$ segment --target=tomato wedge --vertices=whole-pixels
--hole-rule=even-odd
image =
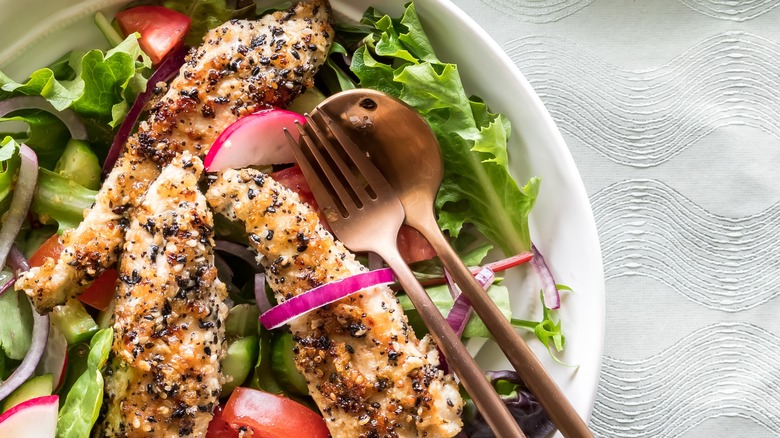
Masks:
[[[273,173],[268,176],[288,189],[297,193],[302,201],[310,205],[314,210],[319,211],[318,206],[310,187],[303,174],[299,166],[295,165]]]
[[[249,388],[239,387],[234,390],[220,415],[220,419],[236,430],[242,427],[252,429],[253,437],[270,438],[304,437],[309,438],[326,438],[330,436],[324,420],[321,416],[299,403],[284,397]],[[229,437],[229,435],[215,435],[208,435],[208,438]],[[215,433],[221,430],[218,424],[215,428]]]
[[[397,244],[399,252],[404,260],[407,264],[430,259],[437,255],[433,248],[420,232],[413,228],[405,225],[400,228],[397,240]]]
[[[118,274],[116,270],[110,269],[93,281],[93,283],[77,298],[82,302],[99,310],[104,310],[108,307],[110,302],[114,295]],[[30,258],[28,262],[31,267],[42,266],[47,258],[51,258],[55,260],[59,259],[60,255],[64,248],[57,235],[55,234],[42,244],[42,245]]]
[[[165,56],[174,48],[180,44],[189,30],[192,21],[190,17],[173,10],[160,6],[139,6],[116,13],[116,19],[120,28],[125,35],[137,32],[141,35],[139,42],[140,46],[151,59],[154,64],[159,64]]]
[[[208,429],[206,434],[206,438],[239,438],[239,432],[231,427],[223,418],[223,406],[219,405],[215,410],[213,417],[209,424]]]

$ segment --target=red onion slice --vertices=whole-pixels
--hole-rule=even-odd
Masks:
[[[468,298],[463,294],[458,292],[454,302],[453,306],[447,316],[446,319],[451,328],[460,336],[461,336],[473,311],[473,309]],[[480,285],[486,290],[492,285],[495,280],[495,274],[493,270],[486,266],[480,269],[475,278]],[[458,291],[457,286],[453,283],[449,273],[445,272],[446,278],[449,286],[451,290]]]
[[[0,102],[0,118],[12,112],[25,109],[39,109],[50,113],[62,121],[66,126],[70,133],[72,138],[80,140],[87,140],[87,134],[86,128],[74,111],[67,109],[60,111],[58,110],[44,98],[40,96],[18,96]]]
[[[335,282],[325,284],[281,303],[260,316],[260,321],[267,329],[272,330],[282,326],[294,319],[320,307],[330,304],[366,288],[394,282],[394,277],[391,269],[386,268],[381,270],[363,272]]]
[[[254,292],[257,305],[261,312],[263,313],[267,312],[272,309],[273,306],[269,300],[265,290],[266,280],[264,273],[255,274],[254,281]]]
[[[167,56],[148,80],[146,90],[138,96],[128,112],[118,131],[113,141],[103,165],[102,170],[104,176],[108,174],[114,166],[121,153],[126,142],[133,130],[144,108],[153,95],[157,83],[162,82],[166,82],[175,76],[184,63],[187,52],[187,49],[183,46],[179,45],[176,49]]]
[[[17,276],[19,272],[25,272],[29,270],[30,266],[27,261],[25,257],[16,245],[12,245],[11,249],[8,256],[8,265],[11,266]]]
[[[31,345],[29,350],[20,364],[7,380],[0,382],[0,400],[5,398],[33,375],[42,357],[48,341],[50,323],[48,315],[41,316],[33,309],[32,313],[33,323]],[[27,262],[21,254],[17,255],[22,259],[20,265],[29,268]]]
[[[560,296],[557,288],[557,284],[549,267],[546,263],[542,255],[538,250],[534,244],[531,248],[533,256],[530,262],[540,279],[541,280],[545,306],[550,309],[556,309],[560,308]]]
[[[17,277],[13,274],[9,274],[4,272],[1,281],[3,281],[2,285],[0,285],[0,297],[8,290],[10,290],[15,283]]]
[[[13,270],[13,277],[0,287],[0,297],[15,284],[20,272],[24,272],[29,271],[30,267],[21,251],[15,245],[12,245],[8,255],[7,263]]]
[[[217,240],[215,246],[215,250],[234,256],[244,262],[256,272],[259,270],[255,255],[248,247],[235,243],[223,240]]]
[[[13,197],[8,211],[0,229],[0,267],[4,267],[9,253],[19,231],[27,215],[35,190],[38,174],[38,164],[37,157],[34,152],[26,145],[22,144],[20,148],[21,159],[21,163],[17,180],[13,192]]]

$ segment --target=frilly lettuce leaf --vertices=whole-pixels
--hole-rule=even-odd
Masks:
[[[508,172],[507,143],[511,129],[506,116],[492,113],[481,100],[467,95],[462,84],[456,65],[442,62],[437,59],[420,23],[414,5],[410,3],[401,19],[393,19],[369,8],[361,22],[374,28],[364,39],[364,45],[357,49],[352,58],[351,70],[358,77],[360,86],[379,90],[398,97],[420,112],[432,128],[439,141],[444,161],[444,179],[436,200],[439,226],[456,238],[465,224],[473,224],[486,237],[509,255],[529,250],[531,245],[528,224],[528,216],[537,196],[540,180],[534,177],[521,188]]]
[[[138,44],[138,33],[129,36],[118,46],[106,52],[97,49],[82,53],[71,52],[66,68],[61,60],[50,68],[43,68],[34,72],[25,83],[19,83],[0,72],[0,89],[5,92],[5,97],[16,95],[39,95],[44,97],[58,110],[71,108],[82,116],[101,120],[113,127],[121,122],[129,109],[129,104],[146,86],[146,75],[151,67],[151,61],[143,52]],[[62,79],[71,75],[71,79]]]

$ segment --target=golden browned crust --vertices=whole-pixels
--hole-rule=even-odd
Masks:
[[[197,182],[203,168],[200,160],[185,152],[166,167],[150,187],[127,232],[120,268],[120,286],[117,293],[114,324],[115,338],[106,381],[106,414],[102,436],[143,437],[203,436],[216,406],[223,381],[219,363],[225,349],[224,321],[227,313],[225,286],[217,278],[213,250],[213,221],[204,196],[198,191]]]
[[[301,3],[286,11],[280,11],[256,21],[233,20],[212,30],[205,36],[203,45],[192,51],[177,77],[152,107],[148,120],[141,123],[137,133],[128,140],[125,151],[103,185],[92,208],[78,228],[66,232],[62,238],[65,248],[59,261],[50,260],[41,267],[32,269],[17,282],[16,290],[25,290],[39,312],[43,313],[79,294],[94,278],[117,263],[126,227],[149,185],[159,174],[159,169],[185,150],[202,159],[221,131],[242,116],[270,106],[284,107],[303,90],[313,84],[313,77],[326,58],[333,36],[330,11],[325,0]]]
[[[320,408],[333,437],[451,437],[460,431],[462,402],[456,383],[439,369],[438,353],[427,337],[421,341],[417,339],[393,293],[388,287],[373,287],[298,318],[290,324],[296,342],[295,357],[297,367],[306,377],[311,395]],[[265,267],[268,280],[278,299],[283,301],[319,285],[347,277],[365,269],[344,246],[323,229],[316,214],[293,193],[260,172],[247,169],[224,171],[212,184],[205,197],[216,212],[244,223],[252,246],[258,253],[257,260]]]

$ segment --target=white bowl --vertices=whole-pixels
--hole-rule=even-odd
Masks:
[[[463,12],[447,0],[417,0],[416,7],[441,60],[457,63],[468,93],[481,96],[493,110],[506,114],[512,122],[513,130],[509,147],[511,172],[522,185],[530,176],[541,176],[543,180],[538,202],[531,216],[532,238],[551,266],[558,282],[573,288],[575,293],[564,292],[560,314],[566,338],[566,347],[561,359],[572,367],[556,364],[533,335],[526,336],[530,344],[581,415],[589,419],[594,401],[602,358],[604,331],[604,280],[602,260],[595,224],[588,198],[571,155],[552,119],[531,87],[509,58],[487,34]],[[126,2],[114,0],[30,0],[23,2],[0,0],[0,69],[19,81],[32,71],[53,61],[70,49],[104,47],[106,42],[91,21],[94,11],[105,9],[109,12]],[[507,279],[513,293],[513,309],[516,317],[526,319],[538,318],[541,313],[538,302],[538,286],[526,268],[512,274]],[[358,19],[369,4],[394,15],[399,15],[406,0],[331,0],[339,17]],[[478,353],[478,360],[487,369],[510,369],[497,347],[489,343]]]

